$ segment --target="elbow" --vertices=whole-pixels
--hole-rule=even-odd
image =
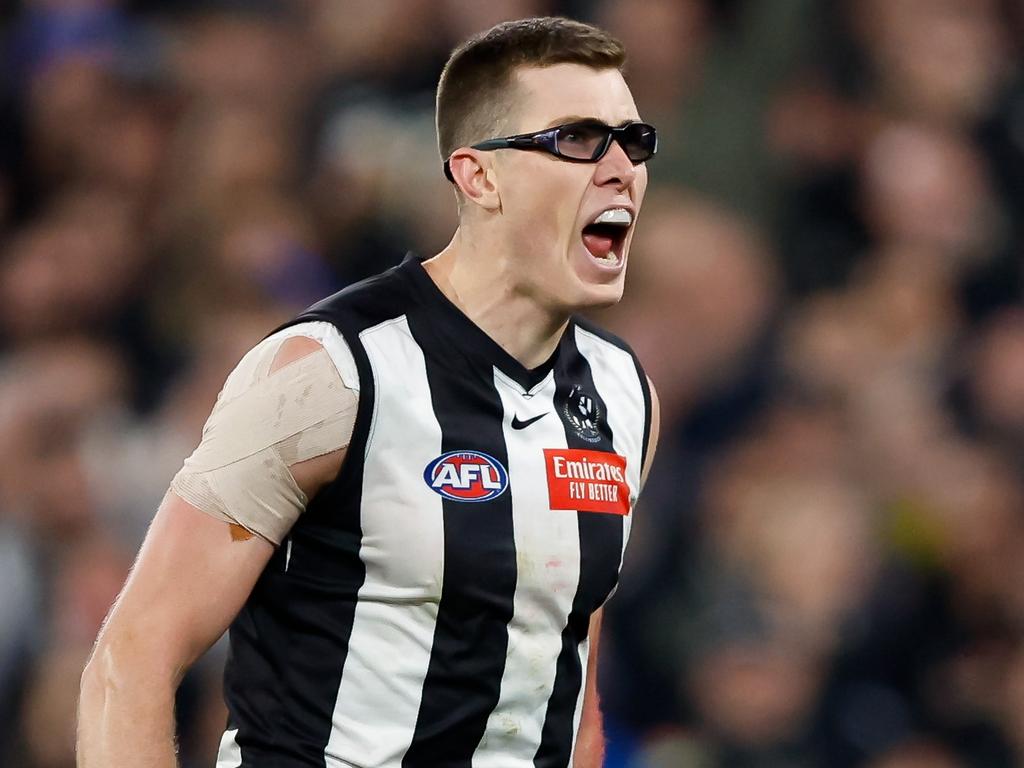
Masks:
[[[97,647],[85,667],[80,680],[76,742],[76,750],[79,766],[91,767],[103,761],[96,759],[99,745],[103,743],[104,713],[107,707],[107,678]]]
[[[119,653],[116,648],[119,644],[110,637],[109,632],[101,635],[82,673],[80,684],[80,706],[83,711],[95,707],[102,707],[103,703],[112,697],[134,679],[140,677],[139,670],[145,667],[143,659],[135,658],[138,654],[127,654],[122,647]]]
[[[109,659],[102,646],[97,645],[83,671],[80,681],[80,710],[83,715],[94,709],[102,707],[108,688],[112,685],[113,678],[111,674]]]
[[[82,706],[100,706],[105,702],[135,695],[140,691],[145,691],[154,696],[166,693],[173,694],[180,680],[184,666],[168,654],[166,649],[158,643],[142,643],[134,636],[122,636],[109,632],[102,633],[82,673],[80,691]]]
[[[98,690],[102,690],[104,674],[102,668],[102,662],[98,659],[99,649],[97,648],[90,657],[84,668],[81,678],[80,685],[80,690],[84,701],[87,693],[93,693]]]

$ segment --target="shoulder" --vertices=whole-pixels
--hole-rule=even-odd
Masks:
[[[628,353],[635,359],[636,356],[631,346],[622,338],[599,326],[585,318],[577,316],[573,316],[573,324],[575,325],[577,332],[581,331],[594,337],[611,346],[615,347]]]
[[[358,367],[350,343],[340,329],[334,323],[324,320],[309,320],[300,316],[291,323],[277,330],[264,339],[254,350],[273,349],[275,356],[273,366],[275,370],[283,365],[311,354],[322,348],[327,354],[345,385],[350,389],[359,390],[359,378]]]
[[[573,323],[577,349],[591,360],[591,363],[600,362],[615,368],[620,374],[627,360],[631,364],[649,407],[653,388],[640,360],[630,345],[625,340],[584,318],[573,316]]]
[[[285,327],[301,322],[314,321],[329,321],[347,334],[389,319],[407,311],[411,301],[410,285],[406,275],[408,261],[402,264],[342,289],[307,308]]]
[[[328,352],[347,386],[358,390],[358,371],[360,367],[361,350],[360,333],[364,330],[406,312],[410,302],[407,281],[403,276],[403,264],[347,287],[315,303],[270,333],[259,346],[270,344],[276,347],[285,341],[282,354],[298,358],[315,350],[313,346],[320,345]]]
[[[660,429],[660,403],[654,386],[633,349],[625,340],[583,318],[573,317],[577,348],[593,364],[604,365],[620,383],[621,391],[631,391],[638,404],[642,400],[644,425],[643,450],[643,477],[646,478],[656,446]]]

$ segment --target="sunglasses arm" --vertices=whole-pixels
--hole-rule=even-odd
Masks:
[[[518,137],[510,137],[506,138],[498,138],[486,140],[470,146],[473,149],[487,151],[512,147],[517,146],[520,142]]]

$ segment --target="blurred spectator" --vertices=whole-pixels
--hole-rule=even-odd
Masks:
[[[970,358],[969,372],[972,401],[976,415],[982,426],[1018,456],[1024,445],[1024,312],[1018,308],[1003,312],[994,318],[977,338],[977,346]]]
[[[129,304],[144,267],[144,254],[129,202],[117,194],[97,189],[79,189],[57,200],[46,214],[10,240],[0,268],[0,330],[9,342],[24,343],[63,333],[100,332],[107,331]]]
[[[927,741],[919,741],[900,746],[870,764],[870,768],[961,768],[964,764],[940,744]]]

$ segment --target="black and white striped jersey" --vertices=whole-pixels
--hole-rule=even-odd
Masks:
[[[616,586],[650,431],[650,391],[640,365],[624,343],[577,320],[571,321],[551,359],[528,371],[447,300],[414,257],[402,265],[318,303],[294,322],[327,321],[338,329],[350,349],[359,374],[360,398],[352,440],[339,477],[315,497],[271,560],[231,629],[225,693],[230,715],[217,766],[504,768],[569,766],[581,713],[590,618]]]

